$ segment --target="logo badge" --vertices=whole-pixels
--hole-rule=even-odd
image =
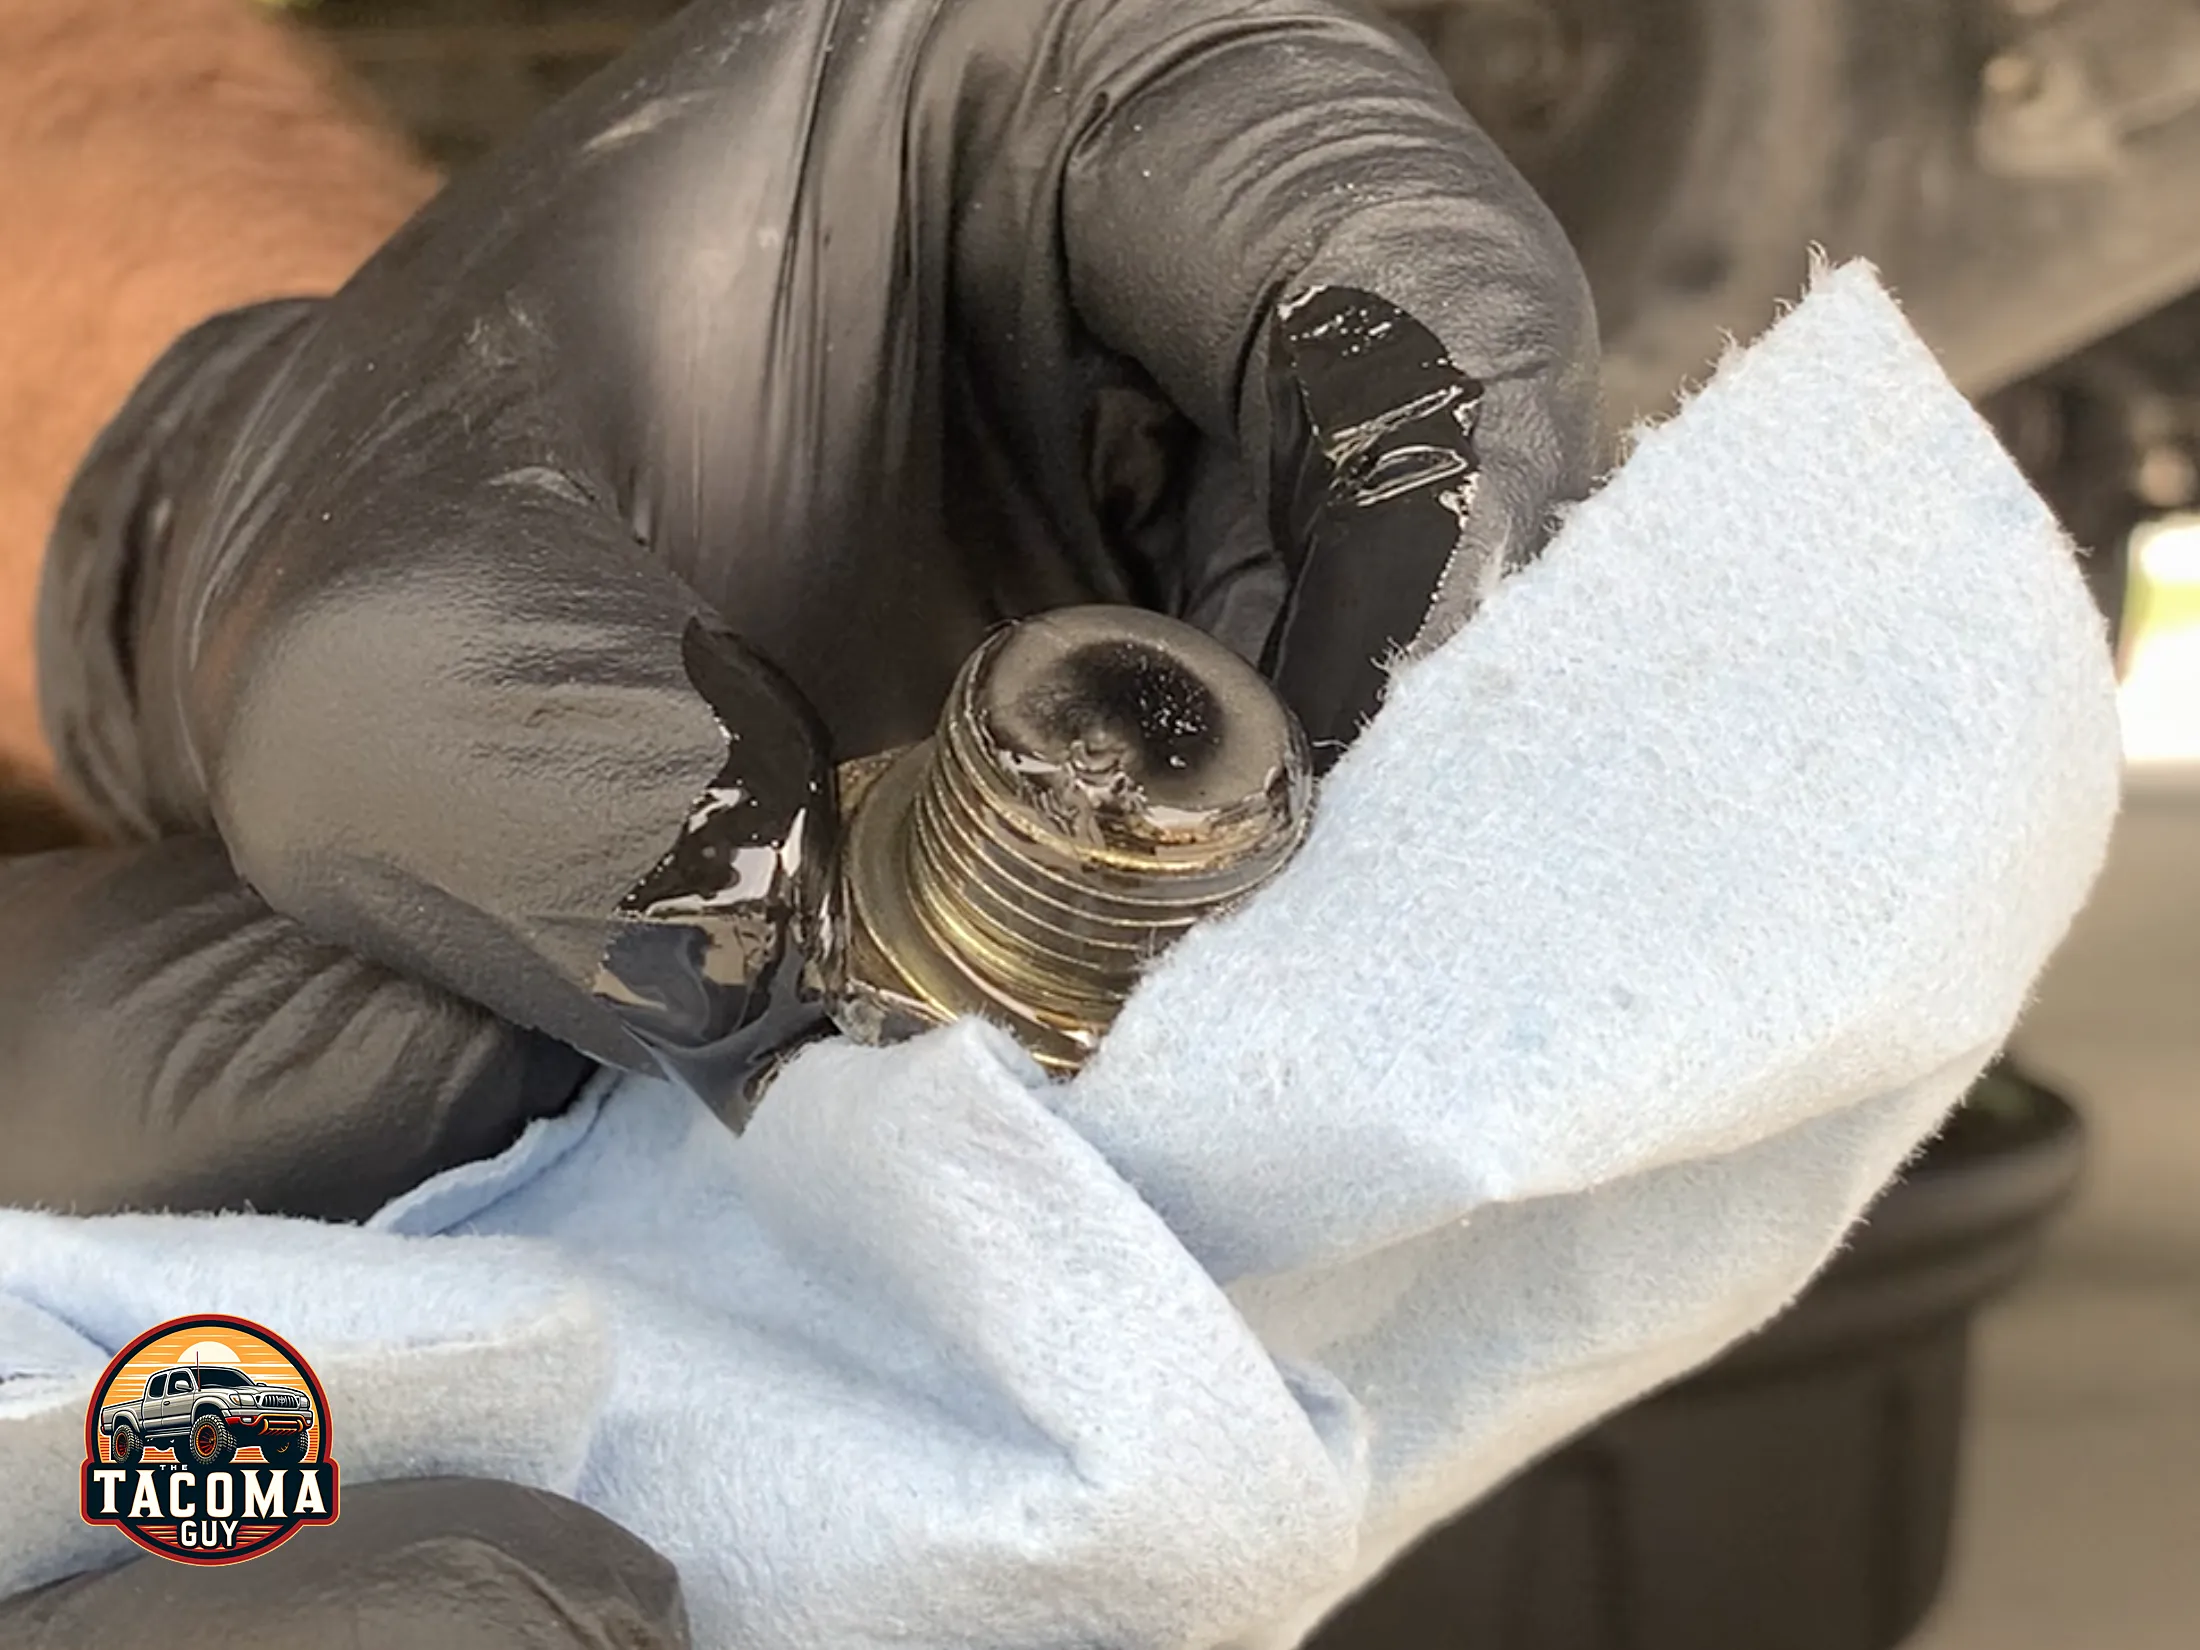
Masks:
[[[87,1411],[81,1513],[89,1524],[115,1526],[146,1551],[181,1562],[211,1566],[241,1562],[275,1549],[304,1525],[332,1523],[338,1515],[338,1480],[325,1395],[314,1372],[288,1343],[260,1325],[225,1315],[173,1319],[141,1334],[117,1353],[96,1386]]]

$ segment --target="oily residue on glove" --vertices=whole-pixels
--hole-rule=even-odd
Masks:
[[[1480,470],[1474,435],[1484,384],[1459,368],[1430,328],[1384,298],[1355,288],[1318,285],[1278,305],[1270,363],[1270,396],[1275,422],[1274,531],[1293,575],[1293,595],[1264,664],[1325,755],[1334,755],[1379,703],[1389,662],[1415,640],[1428,620],[1432,595],[1445,587],[1463,550]],[[1332,656],[1344,644],[1357,650],[1353,659]]]
[[[727,728],[727,763],[690,812],[671,848],[624,898],[594,989],[670,1073],[722,1109],[737,1105],[775,1053],[826,1023],[823,1005],[803,974],[815,944],[835,834],[835,804],[824,739],[793,690],[745,648],[690,626],[683,659],[699,692],[713,707],[778,702],[787,713],[783,728],[748,720]]]

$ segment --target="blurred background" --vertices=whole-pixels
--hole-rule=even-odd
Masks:
[[[1914,321],[2087,550],[2087,573],[2118,639],[2131,787],[2110,871],[2020,1033],[2016,1063],[1801,1309],[1756,1347],[1573,1447],[1434,1540],[1325,1636],[1329,1650],[1470,1644],[1491,1650],[2192,1650],[2200,1635],[2200,838],[2200,0],[1396,0],[1379,8],[1427,44],[1462,97],[1549,199],[1583,254],[1603,316],[1612,435],[1670,410],[1730,336],[1754,334],[1805,284],[1810,246],[1878,262]],[[350,74],[439,168],[463,170],[673,9],[668,0],[299,0],[289,18],[330,42]]]

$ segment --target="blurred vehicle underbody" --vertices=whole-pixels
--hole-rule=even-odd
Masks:
[[[1716,354],[1724,335],[1757,332],[1807,280],[1809,247],[1876,262],[1959,385],[1979,401],[2083,546],[2105,611],[2121,616],[2124,540],[2142,518],[2195,502],[2200,352],[2190,341],[2200,278],[2200,6],[2185,0],[1393,0],[1387,8],[1429,44],[1468,104],[1552,203],[1582,252],[1605,330],[1607,396],[1615,427],[1663,412]]]
[[[1388,8],[1429,43],[1467,102],[1544,193],[1574,236],[1601,301],[1615,414],[1656,413],[1716,349],[1721,331],[1753,332],[1802,284],[1808,245],[1877,262],[1960,385],[1977,396],[2003,389],[2200,285],[2200,8],[2179,0],[1394,0]]]

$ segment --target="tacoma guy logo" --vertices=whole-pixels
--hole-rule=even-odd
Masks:
[[[116,1526],[144,1550],[182,1562],[209,1565],[240,1562],[274,1549],[304,1525],[332,1523],[338,1514],[337,1465],[330,1455],[327,1400],[314,1373],[288,1343],[256,1324],[226,1315],[174,1319],[141,1334],[117,1353],[95,1388],[87,1411],[81,1511],[87,1523]]]

